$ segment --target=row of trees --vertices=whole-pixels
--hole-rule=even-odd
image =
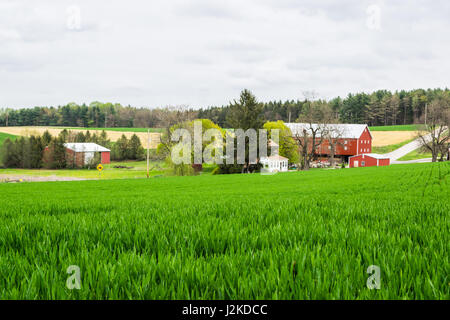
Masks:
[[[274,121],[281,120],[285,122],[296,122],[307,110],[311,102],[316,102],[327,106],[331,113],[332,117],[340,123],[350,123],[367,124],[371,126],[396,125],[413,124],[423,123],[425,113],[428,105],[442,95],[450,96],[450,89],[431,89],[425,90],[421,89],[408,91],[403,90],[394,92],[383,90],[376,91],[370,94],[364,93],[350,94],[345,98],[338,97],[328,101],[317,99],[312,93],[304,93],[305,100],[275,101],[266,103],[262,103],[262,116],[265,121]],[[231,110],[231,105],[223,107],[213,107],[206,109],[200,109],[197,117],[202,118],[210,119],[222,127],[232,127],[228,115]]]
[[[153,109],[132,107],[109,103],[93,102],[89,105],[72,103],[57,107],[37,107],[17,110],[5,109],[0,110],[0,126],[59,126],[82,127],[154,127],[165,128],[167,117],[180,118],[184,121],[188,121],[194,118],[208,119],[224,128],[229,128],[233,127],[229,114],[233,112],[233,103],[227,106],[198,109],[181,106],[176,108],[169,107]],[[394,92],[386,90],[380,90],[369,94],[365,93],[350,94],[345,98],[338,97],[327,101],[318,100],[312,93],[304,93],[305,100],[273,101],[261,104],[260,116],[265,121],[275,121],[294,122],[303,114],[311,101],[327,104],[333,115],[340,123],[366,123],[372,126],[383,125],[393,125],[421,123],[428,106],[442,94],[450,96],[450,89],[422,89],[407,91],[403,90]]]
[[[190,114],[196,114],[197,112],[191,109],[183,107],[156,109],[137,108],[129,106],[125,107],[119,104],[94,102],[88,105],[84,104],[80,105],[72,103],[63,106],[53,107],[38,107],[21,109],[17,110],[6,108],[0,110],[0,126],[57,126],[80,127],[102,128],[125,127],[161,127],[161,120],[169,114],[180,114],[184,119],[188,119]]]
[[[32,169],[39,168],[58,169],[75,167],[75,162],[69,157],[63,144],[73,142],[92,142],[103,146],[111,150],[111,160],[142,160],[144,157],[144,151],[139,138],[135,134],[129,139],[124,135],[117,141],[113,143],[108,139],[105,131],[92,133],[75,132],[70,130],[62,130],[58,136],[52,136],[47,130],[42,136],[34,135],[27,137],[19,137],[13,140],[6,139],[0,149],[0,160],[3,166],[7,168],[27,168]],[[99,163],[100,159],[97,157],[86,166],[93,166]],[[44,151],[46,147],[48,151]]]

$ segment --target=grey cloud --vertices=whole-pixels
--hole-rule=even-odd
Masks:
[[[45,0],[31,3],[26,0],[2,0],[0,4],[0,84],[2,88],[0,107],[22,107],[30,105],[59,105],[69,101],[86,102],[99,100],[154,107],[185,104],[195,106],[222,105],[237,97],[242,88],[251,88],[260,100],[301,98],[302,91],[312,90],[329,97],[365,90],[369,91],[384,88],[391,90],[448,85],[450,46],[448,40],[450,2],[441,0],[384,1],[380,0],[303,0],[236,0],[220,1],[194,0],[150,1],[138,0],[131,2],[97,0],[59,1]],[[66,29],[66,7],[74,4],[81,7],[81,29],[73,31]],[[370,30],[366,27],[367,5],[376,4],[381,7],[381,31]]]
[[[174,12],[179,15],[197,18],[218,19],[238,19],[242,18],[242,17],[239,11],[234,9],[225,2],[212,1],[208,0],[194,0],[182,4],[178,6],[174,9]]]

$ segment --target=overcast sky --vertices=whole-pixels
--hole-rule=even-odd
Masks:
[[[450,0],[373,1],[357,0],[226,0],[179,0],[123,1],[105,0],[52,1],[0,0],[0,107],[26,107],[98,101],[153,107],[172,105],[186,105],[197,107],[226,104],[238,96],[242,88],[249,88],[261,101],[303,98],[303,92],[314,91],[319,98],[330,98],[363,91],[445,87],[450,85]]]

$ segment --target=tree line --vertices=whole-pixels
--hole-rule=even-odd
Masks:
[[[93,102],[89,105],[72,103],[63,106],[53,107],[38,107],[15,110],[6,108],[0,110],[0,126],[56,126],[109,128],[120,127],[148,127],[161,128],[165,126],[167,117],[180,118],[186,121],[194,118],[210,120],[224,128],[231,128],[232,124],[228,115],[233,110],[232,103],[226,106],[214,106],[198,109],[184,106],[149,109],[110,103]],[[442,95],[450,96],[450,89],[418,89],[408,91],[404,90],[392,92],[387,90],[379,90],[372,93],[364,93],[350,94],[344,98],[338,97],[328,101],[316,99],[312,96],[302,100],[272,101],[262,103],[261,116],[264,121],[274,121],[295,122],[301,115],[311,101],[318,101],[328,105],[334,116],[341,123],[353,123],[366,124],[370,126],[415,124],[419,123],[425,114],[429,104]]]
[[[146,156],[140,140],[135,134],[129,139],[124,135],[115,142],[109,140],[105,131],[92,133],[86,130],[86,133],[63,129],[58,136],[52,136],[47,130],[41,135],[32,135],[25,137],[18,137],[13,140],[7,138],[3,143],[0,149],[0,161],[3,167],[8,168],[19,168],[36,169],[40,168],[53,169],[76,168],[76,163],[68,153],[64,144],[72,142],[89,142],[96,143],[111,150],[110,156],[112,160],[118,161],[127,160],[142,160]],[[92,161],[84,166],[91,167],[96,165],[101,162],[98,154]]]

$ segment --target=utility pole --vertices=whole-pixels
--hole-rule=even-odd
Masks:
[[[289,111],[289,123],[291,123],[291,111]]]
[[[150,141],[150,129],[148,129],[147,142],[147,178],[149,178],[149,157]]]
[[[425,109],[425,126],[427,123],[427,104],[426,102]]]

